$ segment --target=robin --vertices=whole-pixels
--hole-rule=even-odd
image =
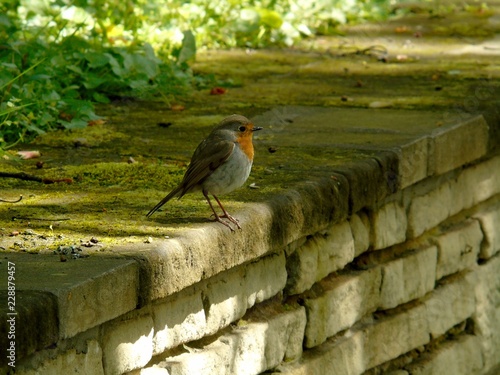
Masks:
[[[248,119],[239,115],[231,115],[223,120],[197,147],[192,157],[188,168],[180,184],[175,188],[153,208],[148,212],[147,217],[149,217],[168,201],[174,197],[180,198],[188,193],[201,191],[213,212],[214,220],[227,226],[231,231],[235,231],[228,222],[221,220],[225,218],[241,229],[237,220],[226,211],[217,196],[228,193],[242,186],[249,176],[253,162],[254,152],[252,140],[253,132],[261,130],[261,127],[257,127]],[[213,196],[224,214],[218,215],[211,202],[209,194]]]

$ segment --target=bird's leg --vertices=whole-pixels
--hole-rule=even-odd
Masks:
[[[234,229],[226,222],[222,220],[215,210],[209,198],[208,194],[204,191],[203,190],[203,195],[204,195],[212,210],[213,211],[214,221],[218,222],[226,226],[233,232],[234,232]],[[221,217],[227,218],[227,213],[223,208],[225,215]],[[214,197],[220,205],[220,203],[218,199],[214,196]],[[240,228],[241,229],[238,224],[237,223],[238,228]],[[228,218],[231,222],[232,220]]]
[[[233,223],[239,228],[237,229],[241,229],[241,227],[239,224],[238,220],[229,214],[224,208],[218,197],[212,194],[214,198],[222,210],[224,214],[224,215],[221,216],[222,218],[226,218]]]

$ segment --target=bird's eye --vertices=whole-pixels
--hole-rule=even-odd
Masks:
[[[246,126],[241,126],[237,129],[241,132],[244,132],[246,130]]]

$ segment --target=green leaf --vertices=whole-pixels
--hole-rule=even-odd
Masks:
[[[107,55],[103,53],[98,53],[94,51],[93,52],[89,52],[85,54],[85,58],[89,63],[88,67],[93,68],[97,68],[102,67],[108,64],[109,63],[109,59]]]
[[[257,11],[260,17],[260,23],[270,27],[274,29],[279,29],[283,23],[282,16],[281,18],[280,14],[273,10],[266,9],[260,8],[262,9],[257,9]]]
[[[196,43],[194,35],[191,30],[187,30],[183,32],[184,36],[182,43],[181,49],[178,56],[177,63],[181,64],[190,60],[195,56],[196,52]]]
[[[95,101],[99,103],[107,104],[110,103],[110,99],[105,95],[101,94],[97,92],[94,92],[92,96]]]

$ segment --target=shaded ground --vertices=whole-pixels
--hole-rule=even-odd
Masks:
[[[243,188],[223,198],[229,211],[236,211],[247,201],[264,200],[310,175],[316,166],[326,167],[369,155],[371,139],[359,139],[357,152],[340,147],[330,147],[336,140],[329,140],[328,147],[309,147],[303,133],[290,137],[287,148],[280,148],[276,137],[286,135],[286,124],[295,121],[292,105],[362,109],[371,107],[381,111],[403,109],[435,112],[437,116],[432,126],[438,127],[479,112],[493,119],[498,114],[488,106],[493,103],[500,87],[500,13],[493,7],[487,11],[478,9],[444,17],[414,16],[381,24],[371,24],[345,29],[345,36],[319,38],[305,42],[298,48],[291,50],[274,49],[259,51],[212,51],[199,54],[193,68],[199,73],[214,74],[221,79],[231,79],[236,85],[222,95],[209,95],[209,89],[196,92],[182,103],[185,111],[171,111],[166,103],[125,101],[101,108],[100,112],[108,121],[81,131],[52,133],[40,138],[32,145],[18,146],[19,150],[32,149],[41,150],[42,158],[23,161],[2,160],[2,171],[22,171],[44,177],[74,179],[72,184],[61,183],[49,185],[12,179],[0,179],[1,197],[11,199],[24,195],[23,202],[15,204],[0,204],[0,247],[4,249],[32,251],[53,251],[60,245],[77,245],[95,236],[102,245],[90,248],[106,251],[111,245],[174,236],[177,230],[207,222],[209,209],[201,195],[186,196],[180,201],[173,201],[150,220],[144,216],[152,206],[180,181],[194,148],[216,123],[228,114],[237,113],[252,117],[272,109],[264,130],[255,141],[256,157],[253,171],[247,185],[254,183],[259,189]],[[36,164],[43,160],[43,168],[37,169]]]

